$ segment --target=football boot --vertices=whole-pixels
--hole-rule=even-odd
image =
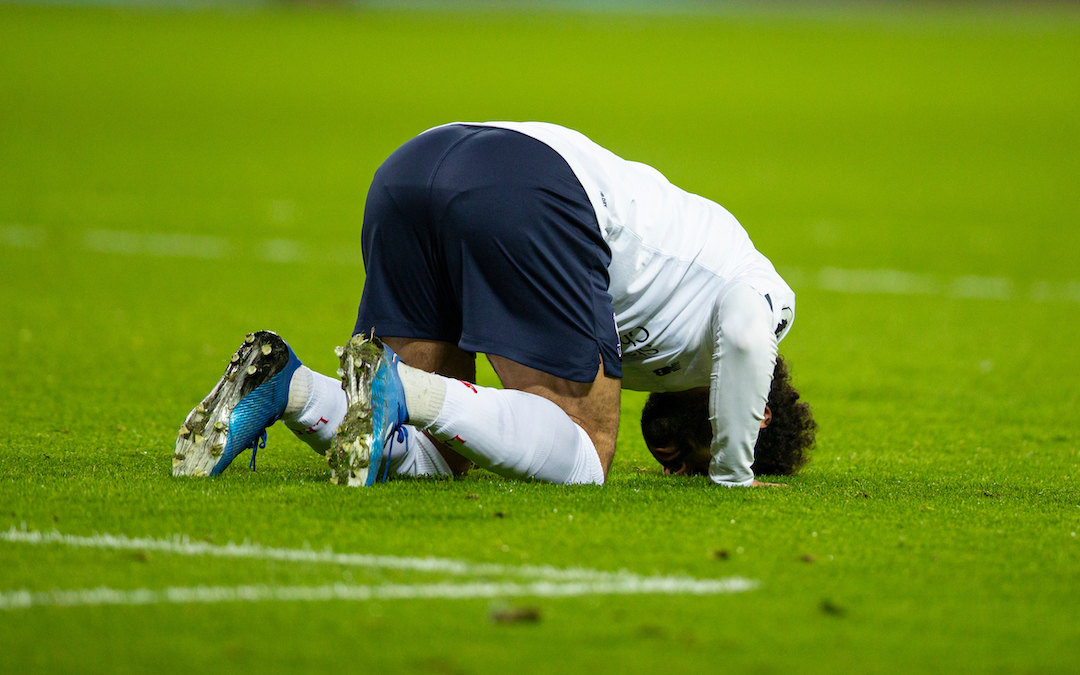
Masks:
[[[397,371],[399,359],[395,353],[374,336],[354,335],[345,347],[338,347],[335,351],[342,365],[338,371],[347,400],[348,409],[327,455],[332,482],[352,486],[370,486],[380,480],[385,482],[389,473],[391,441],[395,436],[400,443],[406,442],[407,430],[404,426],[408,418],[403,387]]]
[[[256,451],[266,445],[266,429],[280,419],[286,407],[292,376],[301,363],[286,342],[273,332],[259,331],[247,335],[244,342],[232,356],[223,376],[206,397],[190,412],[178,432],[173,459],[173,475],[211,476],[220,474],[243,450],[252,449],[250,465],[254,471]]]

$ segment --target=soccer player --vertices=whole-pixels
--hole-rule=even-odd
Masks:
[[[569,484],[604,484],[615,450],[622,387],[658,393],[646,407],[643,429],[651,450],[670,473],[705,473],[724,486],[758,486],[753,469],[760,430],[798,399],[769,397],[777,363],[777,345],[794,322],[794,294],[732,215],[716,203],[677,188],[652,167],[622,159],[576,132],[549,123],[449,124],[429,130],[400,147],[376,172],[366,200],[362,238],[366,279],[352,340],[339,351],[341,381],[307,369],[279,337],[267,331],[249,335],[216,387],[186,419],[178,438],[174,474],[219,474],[244,448],[265,445],[265,428],[279,419],[317,450],[328,455],[334,481],[367,486],[390,474],[451,474],[465,472],[472,463],[505,476]],[[475,386],[475,353],[486,353],[505,389]],[[800,425],[795,442],[812,441],[812,422],[804,403],[785,419]],[[782,449],[793,471],[801,462],[801,447]]]

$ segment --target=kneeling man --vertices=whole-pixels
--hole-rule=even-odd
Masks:
[[[329,459],[334,481],[367,486],[391,474],[448,474],[465,472],[472,463],[505,476],[559,483],[604,483],[615,451],[622,387],[665,394],[674,405],[653,404],[654,419],[667,420],[691,400],[698,424],[677,433],[694,434],[693,445],[679,445],[664,431],[680,423],[664,421],[648,444],[671,472],[700,472],[724,486],[758,486],[753,468],[760,429],[781,411],[767,408],[777,362],[777,345],[794,322],[794,294],[736,220],[718,204],[675,187],[653,168],[620,158],[576,132],[546,123],[449,124],[427,131],[399,148],[376,172],[366,201],[362,238],[366,278],[353,338],[339,352],[341,381],[307,370],[279,337],[266,331],[250,335],[213,391],[190,414],[179,432],[174,474],[218,474],[246,447],[265,444],[265,428],[279,419]],[[505,389],[475,386],[475,354],[486,353]],[[702,442],[701,425],[708,424],[708,443]]]

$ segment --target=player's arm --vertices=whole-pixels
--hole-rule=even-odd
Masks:
[[[772,311],[763,296],[748,285],[736,281],[724,286],[714,310],[713,328],[717,336],[710,383],[710,418],[713,433],[709,473],[711,481],[728,487],[762,485],[756,481],[751,467],[754,461],[754,450],[764,414],[777,354],[777,341],[774,331]]]

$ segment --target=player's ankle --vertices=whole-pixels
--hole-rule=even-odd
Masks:
[[[339,380],[316,372],[302,365],[295,372],[290,382],[288,403],[281,419],[290,430],[319,454],[324,454],[330,446],[337,428],[343,419],[347,408],[347,403]]]
[[[405,394],[406,404],[409,414],[409,423],[421,429],[428,427],[436,420],[442,410],[446,393],[446,384],[442,376],[411,367],[403,363],[398,363],[398,372]]]
[[[307,366],[300,366],[294,373],[289,384],[289,391],[287,405],[281,417],[285,420],[294,420],[299,417],[311,397],[313,386],[313,372]]]

